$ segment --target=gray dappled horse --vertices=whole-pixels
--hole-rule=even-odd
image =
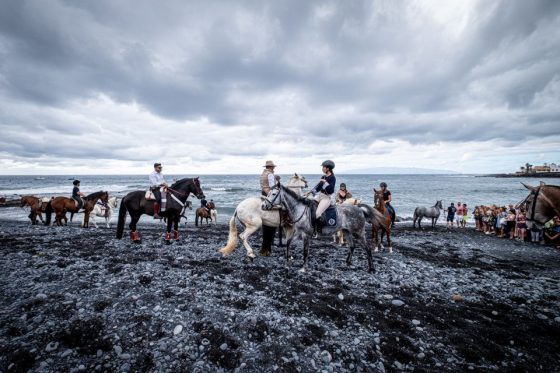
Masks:
[[[432,219],[432,227],[435,227],[436,224],[442,209],[443,211],[442,201],[438,200],[434,206],[430,207],[417,207],[414,212],[413,221],[413,227],[416,228],[416,222],[418,219],[418,227],[421,228],[421,221],[424,217]]]
[[[299,196],[288,188],[278,183],[277,187],[273,189],[262,203],[262,208],[266,210],[279,203],[283,206],[289,215],[293,223],[294,234],[288,238],[285,252],[287,263],[291,260],[290,251],[290,245],[294,237],[303,240],[303,254],[304,264],[301,271],[305,271],[307,267],[309,252],[309,239],[314,235],[314,225],[316,206],[316,201]],[[323,227],[322,232],[322,236],[330,236],[340,230],[344,232],[348,241],[349,250],[346,261],[347,265],[351,265],[352,258],[354,250],[354,235],[358,237],[366,251],[368,260],[368,271],[373,271],[371,249],[367,243],[365,235],[365,219],[364,214],[361,209],[356,206],[350,205],[336,205],[337,219],[337,224],[331,227],[327,226]]]
[[[543,225],[555,216],[560,216],[560,186],[552,185],[547,185],[542,181],[539,186],[535,187],[522,183],[531,193],[521,202],[517,205],[519,206],[525,203],[527,207],[526,212],[526,220],[534,222],[538,224]]]

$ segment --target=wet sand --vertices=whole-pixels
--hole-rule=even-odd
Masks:
[[[5,372],[29,370],[42,371],[309,371],[551,371],[560,371],[560,252],[552,248],[489,237],[469,229],[449,232],[443,228],[416,230],[407,225],[396,228],[393,255],[386,252],[374,254],[375,273],[367,273],[364,250],[356,248],[353,266],[345,266],[346,249],[332,245],[326,238],[312,242],[310,266],[305,274],[298,271],[302,264],[301,243],[296,243],[294,264],[286,270],[281,248],[275,248],[272,257],[247,260],[242,246],[225,259],[215,252],[228,241],[226,225],[181,228],[183,239],[168,246],[161,240],[163,228],[150,224],[141,225],[142,244],[132,244],[128,239],[116,240],[114,229],[81,229],[77,225],[66,227],[32,226],[28,223],[0,221],[0,370]],[[261,240],[257,234],[253,240],[255,250]]]

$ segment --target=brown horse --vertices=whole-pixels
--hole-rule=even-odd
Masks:
[[[44,225],[50,225],[52,212],[55,211],[55,223],[60,226],[67,225],[66,212],[70,212],[71,216],[70,221],[72,221],[73,214],[78,212],[79,210],[74,199],[65,197],[55,197],[48,203],[45,211],[47,219]],[[98,200],[101,200],[106,203],[108,202],[108,192],[104,191],[101,191],[90,194],[84,198],[84,203],[82,207],[84,211],[84,217],[82,227],[86,228],[89,227],[89,215]],[[63,224],[62,220],[64,220],[64,224]]]
[[[535,187],[521,183],[531,192],[523,201],[518,204],[518,206],[526,204],[527,210],[527,220],[537,222],[535,223],[544,224],[555,216],[560,216],[560,186],[552,185],[547,185],[542,181],[539,186]]]
[[[392,253],[391,234],[391,215],[385,206],[385,201],[383,198],[383,190],[376,190],[374,187],[374,205],[376,210],[380,213],[382,217],[378,225],[372,223],[372,235],[375,241],[376,246],[374,252],[378,252],[379,246],[383,247],[382,243],[384,234],[387,233],[387,239],[388,249],[390,253]],[[381,237],[379,240],[378,232],[381,231]]]
[[[212,202],[208,202],[206,206],[208,207],[203,207],[197,208],[196,212],[195,221],[195,225],[198,226],[198,220],[200,217],[200,224],[202,224],[202,219],[205,218],[206,220],[207,225],[209,224],[208,220],[212,221],[215,225],[216,222],[213,221],[211,210],[215,209],[215,204]]]
[[[42,212],[45,212],[46,207],[49,202],[44,202],[39,198],[31,195],[21,196],[21,207],[30,206],[30,212],[29,217],[33,225],[38,224],[37,217],[44,223],[42,216]]]

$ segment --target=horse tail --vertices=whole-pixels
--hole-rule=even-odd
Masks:
[[[195,226],[199,227],[198,226],[198,224],[199,210],[198,208],[195,212]],[[201,224],[202,222],[202,217],[201,219]]]
[[[223,256],[227,256],[228,255],[234,251],[237,245],[237,229],[235,220],[237,216],[237,211],[235,211],[229,222],[229,233],[227,245],[222,248],[218,250]]]
[[[119,210],[119,214],[117,228],[116,238],[121,240],[123,236],[124,226],[126,218],[127,209],[125,203],[125,198],[122,198]]]
[[[49,226],[51,222],[51,217],[53,210],[52,205],[52,201],[49,201],[47,204],[46,209],[45,207],[46,220],[44,224],[47,226]]]

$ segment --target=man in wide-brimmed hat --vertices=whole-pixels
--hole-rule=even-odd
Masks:
[[[276,183],[276,179],[274,174],[274,170],[276,166],[272,160],[267,160],[264,165],[264,169],[260,177],[261,194],[264,196],[267,196]],[[276,231],[276,227],[270,227],[263,224],[262,227],[262,232],[263,240],[260,252],[260,255],[265,256],[269,256],[271,251],[271,247],[273,242]]]

